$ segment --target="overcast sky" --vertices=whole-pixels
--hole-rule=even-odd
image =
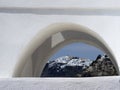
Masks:
[[[72,43],[74,44],[70,44],[64,47],[54,54],[50,59],[51,60],[53,60],[59,57],[68,55],[69,56],[77,56],[83,58],[87,58],[93,60],[95,60],[98,55],[99,54],[103,55],[105,53],[103,52],[99,49],[93,46],[83,43]]]

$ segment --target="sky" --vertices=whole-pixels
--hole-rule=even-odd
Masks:
[[[93,46],[83,43],[73,43],[65,46],[61,49],[56,52],[49,60],[54,60],[59,57],[64,56],[76,56],[82,58],[87,58],[93,60],[97,59],[96,58],[99,54],[103,55],[104,53],[104,52],[97,48]]]

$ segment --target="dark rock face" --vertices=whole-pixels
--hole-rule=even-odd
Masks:
[[[77,77],[77,76],[78,73],[82,73],[83,69],[82,70],[82,66],[65,66],[64,68],[60,68],[62,67],[60,66],[64,64],[57,63],[52,67],[49,68],[48,64],[49,66],[49,63],[47,63],[45,67],[41,76],[44,77]]]
[[[80,76],[84,77],[91,76],[91,77],[96,76],[112,76],[117,75],[117,72],[109,57],[105,56],[101,57],[98,58],[97,56],[97,59],[91,63],[91,64],[88,68],[84,69],[82,75]]]
[[[56,60],[47,63],[42,73],[41,77],[87,77],[102,76],[110,76],[117,75],[117,72],[110,59],[108,58],[110,57],[98,55],[99,56],[95,59],[97,60],[91,61],[90,61],[87,59],[85,59],[83,60],[78,57],[72,57],[68,58],[71,60],[66,59],[64,59],[64,63],[62,62],[59,61],[61,60],[58,60],[59,62],[54,61]],[[67,60],[67,62],[65,62],[65,60]]]

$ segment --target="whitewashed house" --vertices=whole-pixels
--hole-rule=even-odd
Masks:
[[[0,0],[0,90],[69,90],[120,90],[120,76],[107,77],[85,78],[44,78],[39,77],[43,69],[45,64],[50,57],[58,50],[64,46],[70,43],[75,42],[84,42],[99,48],[109,55],[119,75],[120,73],[120,1],[118,0],[58,0],[4,0]]]

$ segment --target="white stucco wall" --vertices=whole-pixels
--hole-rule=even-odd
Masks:
[[[94,0],[63,0],[59,1],[53,0],[43,0],[45,1],[41,0],[37,1],[39,0],[0,0],[0,7],[55,7],[53,8],[59,7],[63,7],[61,8],[68,7],[73,7],[88,8],[119,8],[120,6],[120,1],[118,0],[102,0],[98,1]]]
[[[44,31],[47,27],[57,23],[71,23],[83,26],[97,33],[107,44],[109,48],[111,48],[112,53],[120,69],[120,39],[119,41],[120,35],[120,1],[118,0],[63,0],[11,0],[0,0],[0,90],[55,90],[108,90],[120,90],[120,76],[106,77],[84,78],[49,78],[13,78],[13,77],[16,72],[15,70],[19,70],[19,67],[22,63],[24,67],[25,68],[21,74],[21,76],[24,76],[25,74],[29,76],[33,76],[31,71],[29,70],[33,70],[32,63],[33,65],[32,58],[28,57],[29,62],[25,63],[25,66],[21,58],[26,55],[22,55],[28,51],[29,51],[30,45],[36,39],[38,39],[36,35],[40,35],[41,36],[47,32]],[[63,41],[65,37],[62,37],[61,41]]]
[[[0,67],[3,72],[0,72],[1,74],[1,76],[10,76],[13,72],[13,70],[16,64],[20,54],[25,47],[36,34],[41,30],[45,28],[49,25],[55,23],[64,22],[68,22],[82,25],[89,28],[94,31],[98,33],[108,44],[109,46],[112,50],[116,58],[119,65],[120,65],[119,58],[119,47],[120,43],[118,39],[119,39],[119,30],[120,26],[119,25],[120,17],[118,16],[79,16],[67,16],[61,15],[63,16],[55,15],[50,16],[48,15],[44,15],[20,14],[11,14],[1,13],[0,16],[0,20],[1,20],[0,24],[1,24],[0,42],[2,46],[0,47],[1,49],[1,61],[2,63]],[[6,65],[7,63],[7,67]]]
[[[60,1],[57,2],[53,0],[51,1],[46,0],[44,1],[40,0],[39,2],[35,0],[34,1],[32,0],[28,2],[27,0],[23,0],[19,1],[11,2],[11,0],[0,0],[0,51],[0,63],[1,61],[0,68],[0,77],[12,77],[14,71],[16,67],[19,63],[21,53],[25,50],[30,41],[38,34],[36,33],[42,32],[42,30],[52,24],[57,23],[72,23],[84,26],[96,32],[97,33],[104,39],[111,49],[120,68],[120,47],[119,49],[120,43],[119,39],[120,37],[120,17],[118,12],[119,10],[120,4],[119,6],[120,2],[119,0],[110,0],[94,1],[96,0],[88,1],[84,0],[80,1],[76,0],[76,2],[73,0],[70,1],[64,0],[64,2]]]
[[[102,78],[63,78],[65,79],[61,78],[21,78],[5,79],[1,79],[0,82],[0,89],[3,90],[120,90],[120,80],[119,82],[120,78],[118,77],[104,77]]]

